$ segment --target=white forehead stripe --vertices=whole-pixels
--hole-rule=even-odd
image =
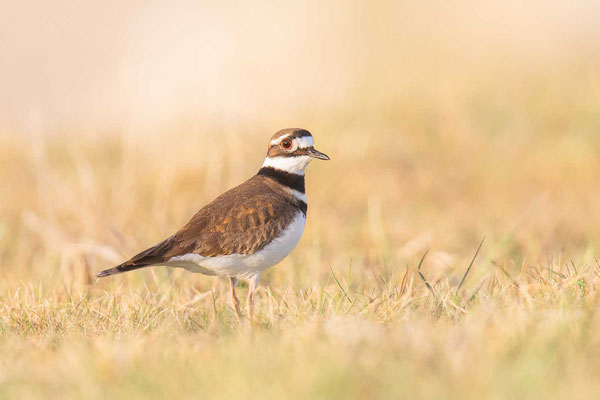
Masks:
[[[302,137],[294,139],[294,143],[295,142],[298,144],[298,148],[308,148],[313,146],[314,142],[314,140],[312,136],[304,136],[306,137]]]

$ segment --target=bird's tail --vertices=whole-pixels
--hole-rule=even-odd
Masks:
[[[107,269],[96,274],[96,277],[99,278],[130,271],[145,267],[146,265],[131,265],[123,264],[109,269]]]
[[[100,272],[95,275],[99,278],[134,270],[149,266],[160,264],[165,259],[164,254],[169,250],[172,243],[171,239],[167,239],[154,246],[149,248],[138,254],[129,260],[117,266]]]

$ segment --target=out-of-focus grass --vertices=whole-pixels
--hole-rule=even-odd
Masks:
[[[1,127],[0,144],[0,397],[7,398],[325,398],[596,398],[600,366],[598,242],[600,238],[600,157],[600,55],[595,42],[587,42],[581,25],[571,24],[576,34],[547,27],[565,17],[560,12],[541,19],[533,8],[525,8],[513,25],[498,25],[494,11],[477,18],[467,5],[446,14],[434,4],[398,8],[363,10],[357,30],[340,23],[342,31],[356,34],[337,49],[348,66],[330,65],[322,73],[339,78],[325,88],[321,79],[293,81],[314,104],[293,96],[283,108],[269,107],[275,88],[265,88],[248,107],[259,116],[178,118],[146,134],[126,129],[53,129],[34,124],[26,129]],[[315,133],[316,147],[332,156],[332,162],[315,162],[307,172],[309,212],[305,236],[290,257],[264,275],[257,301],[258,325],[252,334],[239,327],[227,300],[227,282],[160,267],[132,272],[96,282],[91,276],[175,232],[200,206],[258,171],[271,133],[290,124],[288,118]],[[280,68],[256,73],[249,87],[273,80],[281,84],[291,78]],[[315,38],[299,43],[299,51],[319,48],[322,59],[298,62],[300,69],[330,58]],[[483,236],[486,240],[467,277],[466,270]],[[233,108],[243,105],[247,97],[227,103]],[[334,85],[352,81],[345,91]],[[281,91],[297,93],[292,83]],[[427,250],[420,272],[416,268]]]

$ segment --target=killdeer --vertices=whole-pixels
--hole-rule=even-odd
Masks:
[[[314,149],[312,134],[305,129],[283,129],[272,135],[265,161],[257,174],[240,185],[225,192],[197,212],[190,221],[172,236],[134,256],[129,260],[115,267],[98,273],[96,277],[104,277],[145,267],[160,265],[183,268],[191,272],[228,278],[231,286],[231,297],[237,318],[242,321],[236,290],[238,279],[248,280],[247,312],[249,320],[253,321],[253,296],[262,272],[283,260],[299,242],[304,229],[307,210],[307,201],[305,193],[305,169],[312,159],[330,160],[327,155]]]

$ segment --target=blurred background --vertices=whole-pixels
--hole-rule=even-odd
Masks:
[[[271,134],[284,127],[303,127],[314,133],[317,148],[333,157],[330,163],[313,163],[308,172],[309,216],[307,230],[297,251],[267,278],[307,284],[351,263],[356,270],[403,271],[431,249],[425,268],[433,278],[463,269],[485,235],[483,273],[494,265],[514,268],[551,259],[591,262],[600,238],[600,189],[598,182],[600,139],[600,4],[596,1],[385,1],[241,3],[217,1],[34,1],[4,2],[0,16],[0,267],[4,282],[49,280],[89,282],[91,275],[170,235],[207,201],[258,171]]]

